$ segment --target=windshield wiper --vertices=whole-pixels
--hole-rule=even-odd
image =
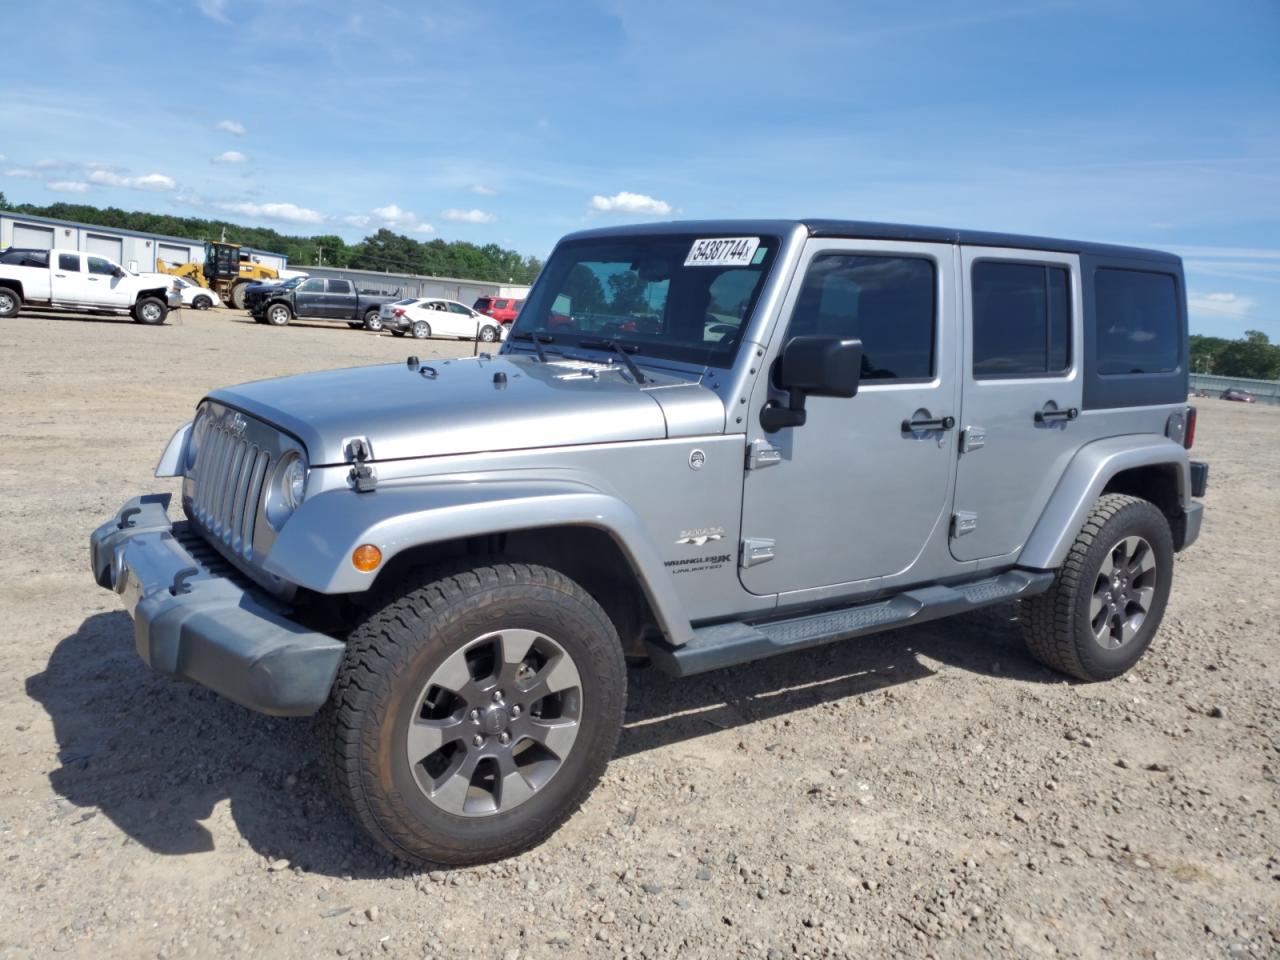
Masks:
[[[602,339],[586,339],[579,341],[579,346],[592,349],[608,349],[619,355],[638,384],[644,384],[647,380],[645,376],[630,354],[638,351],[637,347],[630,345],[624,346],[615,339],[609,338]]]
[[[532,341],[535,352],[540,362],[545,363],[549,362],[542,346],[543,342],[550,343],[554,342],[554,338],[550,335],[525,332],[515,332],[509,335],[508,339]]]

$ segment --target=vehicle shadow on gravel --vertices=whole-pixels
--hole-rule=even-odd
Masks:
[[[163,856],[213,851],[215,835],[205,823],[225,800],[239,838],[258,854],[313,873],[384,878],[405,869],[367,842],[327,789],[310,721],[256,715],[202,688],[153,674],[133,651],[133,623],[124,612],[97,613],[57,645],[45,670],[26,679],[26,690],[50,715],[59,749],[59,766],[49,774],[52,789],[65,800],[59,814],[70,823],[100,812],[135,842]],[[952,620],[777,657],[772,660],[674,682],[654,669],[638,668],[629,671],[629,705],[617,755],[628,756],[811,707],[934,677],[938,671],[922,662],[920,656],[969,672],[1035,682],[1061,681],[1026,657],[1009,608],[996,608]]]

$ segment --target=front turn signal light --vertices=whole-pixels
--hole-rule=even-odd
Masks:
[[[357,547],[352,554],[352,562],[355,567],[362,572],[370,572],[374,570],[380,565],[382,558],[381,550],[376,546],[371,544],[364,544]]]

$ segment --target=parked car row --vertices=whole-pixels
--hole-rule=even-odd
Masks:
[[[135,273],[104,257],[76,250],[62,249],[9,248],[0,253],[0,318],[16,316],[25,305],[77,311],[108,311],[130,315],[135,322],[148,325],[163,324],[169,309],[183,305],[180,281],[173,276]]]
[[[436,337],[458,338],[468,340],[474,339],[487,343],[498,342],[505,338],[506,327],[499,321],[459,302],[440,298],[407,298],[382,306],[374,323],[366,322],[366,328],[376,330],[387,329],[395,336],[410,335],[417,339]]]

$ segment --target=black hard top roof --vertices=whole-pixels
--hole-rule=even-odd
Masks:
[[[1116,258],[1150,260],[1176,264],[1181,260],[1171,253],[1142,248],[995,232],[950,228],[822,218],[808,218],[797,220],[755,219],[659,222],[592,229],[571,234],[565,240],[664,233],[692,233],[710,236],[746,236],[760,234],[785,235],[799,227],[813,237],[914,241],[1039,250]]]

